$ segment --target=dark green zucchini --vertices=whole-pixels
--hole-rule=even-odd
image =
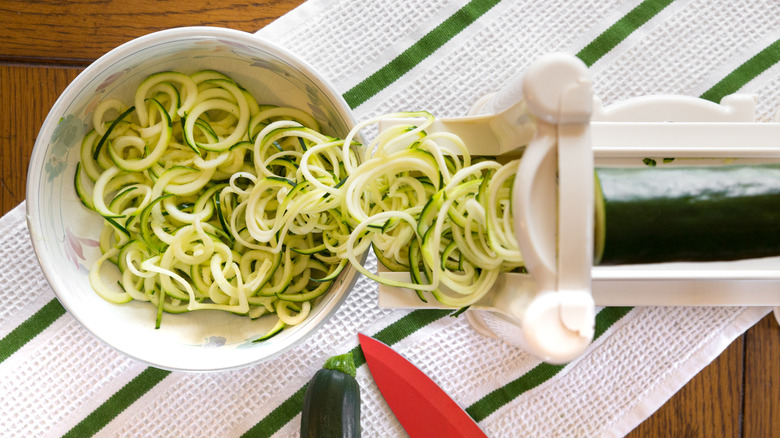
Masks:
[[[335,356],[327,360],[323,368],[317,371],[305,390],[301,421],[301,438],[360,437],[360,395],[358,383],[355,378],[355,366],[351,353],[339,356]]]
[[[607,265],[687,261],[723,261],[780,255],[780,165],[725,165],[721,166],[683,166],[628,168],[597,168],[596,219],[596,264]]]

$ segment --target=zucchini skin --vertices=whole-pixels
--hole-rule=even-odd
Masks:
[[[307,386],[304,397],[301,421],[301,438],[328,438],[333,437],[360,438],[360,400],[359,387],[355,378],[341,371],[323,368],[317,371]]]
[[[724,261],[780,255],[780,165],[726,165],[722,166],[690,166],[627,168],[597,168],[596,172],[601,195],[595,198],[604,204],[596,208],[603,208],[603,232],[597,231],[597,239],[602,239],[603,252],[596,255],[596,263],[608,265],[686,261]]]

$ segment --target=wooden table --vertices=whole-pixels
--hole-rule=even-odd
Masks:
[[[133,38],[164,28],[195,25],[222,26],[251,32],[259,29],[300,4],[303,0],[148,0],[133,1],[131,6],[123,2],[98,2],[86,0],[54,1],[3,0],[0,6],[0,101],[3,105],[0,114],[0,206],[2,215],[24,200],[28,162],[37,133],[50,107],[71,80],[91,62],[109,50]],[[685,386],[659,410],[629,435],[634,436],[737,437],[780,437],[780,329],[771,314],[737,339],[711,364]]]

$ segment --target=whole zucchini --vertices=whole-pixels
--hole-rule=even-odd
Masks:
[[[724,165],[720,166],[680,166],[629,168],[597,168],[596,219],[596,262],[605,265],[686,261],[723,261],[780,255],[780,165]]]
[[[304,397],[301,421],[301,438],[360,437],[360,397],[359,386],[355,378],[355,367],[351,353],[339,356],[335,356],[327,360],[323,368],[317,371],[307,386]]]

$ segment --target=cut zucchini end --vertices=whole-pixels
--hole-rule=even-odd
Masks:
[[[598,265],[603,258],[606,228],[606,216],[604,198],[598,175],[594,172],[594,257],[593,265]]]
[[[327,369],[340,371],[353,377],[357,376],[356,375],[356,368],[354,363],[354,359],[351,353],[348,353],[340,355],[334,356],[327,359],[323,367],[323,368]]]

